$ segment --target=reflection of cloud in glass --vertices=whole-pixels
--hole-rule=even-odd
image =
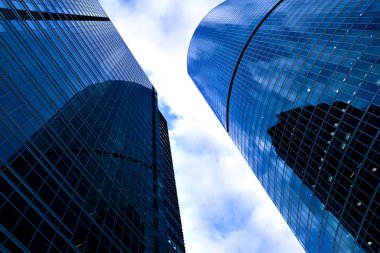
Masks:
[[[234,19],[239,3],[234,1],[225,2],[219,13],[217,8],[210,12],[211,21],[205,18],[195,32],[189,50],[188,71],[193,80],[221,122],[292,229],[308,251],[330,251],[334,248],[344,251],[360,252],[364,249],[371,249],[377,252],[377,234],[364,222],[353,229],[347,225],[346,218],[332,211],[331,204],[314,192],[302,179],[302,175],[296,173],[287,161],[291,158],[302,167],[307,167],[299,159],[309,159],[313,152],[306,157],[300,157],[299,153],[290,153],[283,157],[279,156],[270,136],[266,131],[278,123],[277,115],[287,111],[308,106],[316,106],[322,103],[333,105],[335,101],[341,101],[348,105],[358,108],[371,108],[370,105],[378,106],[380,102],[376,81],[379,75],[376,53],[378,33],[375,26],[378,7],[374,1],[331,1],[325,4],[297,0],[282,2],[273,8],[257,8],[257,18],[263,19],[263,14],[270,14],[261,21],[259,29],[254,30],[256,19],[252,17],[250,9],[242,10],[244,19]],[[192,56],[193,48],[201,47],[200,40],[206,37],[216,45],[208,53],[207,61]],[[346,125],[351,125],[359,134],[365,134],[366,130],[362,129],[353,118],[349,118]],[[375,150],[368,141],[361,149],[368,150],[368,158],[378,165],[378,161],[369,153]],[[232,26],[230,22],[211,22],[219,18],[221,21],[230,19],[236,21]],[[310,122],[298,119],[296,123],[307,127]],[[297,136],[301,141],[308,138],[308,134],[304,133]],[[330,113],[321,120],[329,123],[328,117],[335,117]],[[335,191],[324,194],[334,199]],[[348,107],[341,112],[348,117]],[[366,238],[359,233],[373,234]],[[353,154],[345,153],[344,157],[349,158]],[[357,235],[348,231],[357,230]],[[234,41],[227,38],[239,38]],[[219,51],[220,45],[225,47]],[[288,147],[289,142],[282,145]],[[359,178],[366,179],[363,174]],[[368,207],[365,211],[372,212]]]
[[[194,80],[204,96],[209,103],[223,125],[225,125],[226,104],[229,85],[234,69],[242,48],[250,36],[250,31],[255,28],[265,15],[268,10],[277,2],[273,0],[260,4],[246,2],[242,2],[239,6],[231,1],[224,2],[210,12],[199,25],[192,39],[188,55],[188,70],[190,75],[194,76]],[[212,44],[212,49],[208,51],[201,50],[205,41],[210,41]],[[208,73],[205,75],[199,75],[196,73]],[[202,55],[197,55],[197,52],[202,52]],[[214,70],[219,70],[218,75]],[[229,59],[224,61],[221,59]]]

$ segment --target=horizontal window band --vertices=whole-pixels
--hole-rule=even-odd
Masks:
[[[143,167],[146,169],[151,170],[153,166],[137,159],[123,154],[122,153],[112,152],[101,150],[89,150],[82,148],[81,149],[77,148],[69,148],[65,150],[69,150],[76,155],[87,155],[89,156],[94,155],[97,157],[106,157],[122,159],[133,163]],[[14,161],[10,162],[10,166],[16,169],[27,161],[31,159],[35,159],[39,158],[28,151],[28,150],[24,149],[23,151],[19,151],[14,154],[15,158],[9,159]],[[59,154],[63,154],[68,155],[66,151],[57,149],[59,150],[48,151],[43,154],[54,164],[60,157],[53,157]],[[5,166],[0,167],[0,171],[5,169]]]
[[[110,21],[109,17],[103,17],[83,15],[72,14],[58,13],[54,13],[34,11],[18,10],[13,10],[6,8],[0,8],[0,12],[5,20],[46,20],[69,21]]]

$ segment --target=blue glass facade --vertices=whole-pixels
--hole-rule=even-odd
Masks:
[[[185,252],[166,122],[157,107],[157,94],[147,77],[96,0],[52,1],[47,0],[19,1],[0,1],[0,252],[169,252],[175,248],[179,252]]]
[[[380,3],[376,1],[306,1],[296,0],[266,1],[230,0],[224,2],[212,10],[199,25],[193,36],[188,53],[188,71],[193,80],[241,152],[279,210],[307,252],[378,252],[380,248],[379,215],[379,171],[380,159],[379,152],[380,58]]]
[[[163,181],[162,184],[164,188],[165,208],[166,220],[167,238],[168,246],[165,252],[170,253],[185,253],[184,241],[183,236],[178,202],[177,197],[177,192],[175,187],[171,187],[175,184],[175,179],[171,154],[170,144],[169,139],[167,122],[161,113],[159,113],[160,137],[161,149],[161,162],[162,172],[163,176],[161,177]]]

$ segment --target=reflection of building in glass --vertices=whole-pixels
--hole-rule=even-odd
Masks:
[[[379,175],[377,169],[380,165],[378,154],[379,126],[375,124],[377,109],[380,105],[379,84],[380,77],[379,44],[380,21],[378,17],[380,6],[376,1],[370,0],[351,1],[347,0],[317,1],[305,1],[299,0],[239,1],[227,0],[212,10],[200,23],[193,36],[188,53],[188,72],[202,94],[245,158],[275,204],[307,252],[377,252],[379,247],[378,206]],[[282,124],[276,116],[294,112],[300,108],[323,109],[329,105],[336,107],[347,105],[339,117],[345,123],[337,122],[339,131],[352,129],[347,141],[336,146],[315,143],[311,137],[300,135],[300,143],[313,146],[306,158],[294,153],[290,156],[283,153],[291,144],[297,145],[297,140],[278,146],[283,136],[272,138],[270,134]],[[326,110],[325,118],[321,118],[316,140],[332,133],[329,128],[330,121],[338,111]],[[343,199],[347,194],[334,186],[345,185],[346,170],[357,173],[352,176],[357,184],[349,190],[350,196],[348,200]],[[323,159],[325,170],[309,170],[309,177],[301,173],[311,166],[315,168],[313,157],[320,157],[319,150],[327,153]],[[310,129],[309,121],[297,120],[298,129]],[[314,187],[311,180],[322,180],[320,185]],[[373,188],[363,190],[364,181]],[[322,181],[328,171],[332,176]],[[299,146],[294,152],[307,150]],[[331,195],[322,195],[327,188]],[[351,198],[360,198],[355,204]],[[371,168],[364,167],[364,160]],[[367,108],[365,111],[353,108]],[[363,118],[356,115],[361,113]],[[357,217],[364,214],[364,218]]]
[[[380,249],[379,244],[375,239],[380,238],[380,233],[376,226],[380,223],[379,216],[375,215],[379,207],[378,180],[376,176],[379,162],[380,142],[377,136],[380,125],[380,108],[372,104],[368,109],[359,109],[342,102],[336,102],[331,106],[323,104],[298,108],[283,112],[278,115],[279,122],[268,130],[272,140],[272,144],[277,153],[302,181],[321,201],[327,210],[334,214],[344,226],[361,245],[368,250],[373,249],[376,253]]]
[[[43,1],[13,2],[0,0],[0,217],[0,252],[172,252],[185,252],[166,122],[158,109],[156,92],[97,1]]]

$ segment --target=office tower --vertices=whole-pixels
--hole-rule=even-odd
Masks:
[[[0,0],[0,210],[0,252],[169,252],[175,248],[180,252],[185,252],[166,122],[158,108],[155,90],[97,1],[63,0],[8,1]]]
[[[379,56],[380,40],[380,4],[376,1],[317,1],[283,0],[277,1],[229,0],[222,3],[209,12],[196,29],[190,44],[188,55],[188,73],[238,148],[292,230],[307,252],[378,252],[380,248],[379,206],[380,124],[380,60]]]

